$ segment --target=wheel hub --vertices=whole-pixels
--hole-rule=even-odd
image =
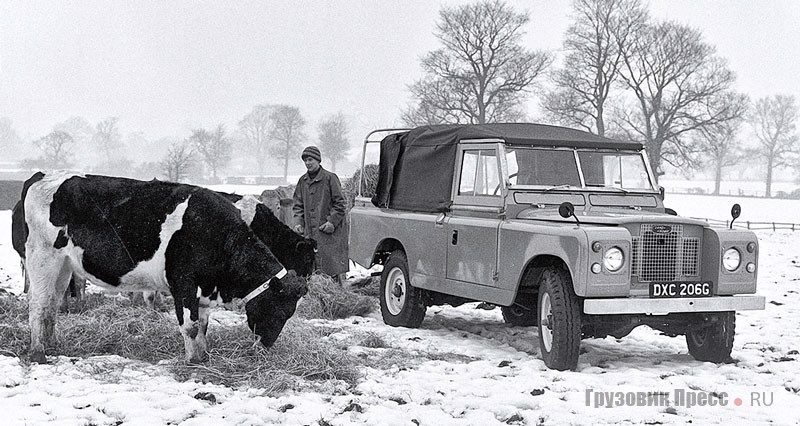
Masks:
[[[399,282],[395,282],[393,286],[392,295],[393,296],[397,298],[400,298],[403,294],[403,289]]]
[[[546,317],[542,319],[541,324],[541,325],[549,330],[552,330],[552,315],[547,315]]]

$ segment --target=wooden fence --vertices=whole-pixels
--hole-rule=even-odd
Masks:
[[[800,224],[793,223],[771,222],[763,222],[741,221],[736,220],[733,224],[733,228],[753,230],[773,230],[771,231],[783,230],[800,231]],[[720,220],[714,219],[693,217],[692,219],[700,220],[704,221],[710,225],[716,227],[730,227],[730,220]]]

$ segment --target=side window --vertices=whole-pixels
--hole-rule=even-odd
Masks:
[[[474,150],[465,150],[463,153],[458,195],[471,196],[500,196],[499,191],[500,181],[498,171],[498,162],[496,151],[491,149],[478,149]]]

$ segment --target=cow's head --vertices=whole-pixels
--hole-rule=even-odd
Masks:
[[[251,330],[261,337],[261,343],[268,348],[276,341],[286,322],[294,314],[298,300],[307,293],[308,287],[305,279],[297,276],[293,271],[289,271],[283,278],[271,280],[269,288],[258,296],[251,300],[245,305],[248,323]]]
[[[311,238],[304,238],[295,243],[294,256],[295,259],[294,266],[295,271],[301,276],[308,277],[313,273],[316,268],[317,241]]]

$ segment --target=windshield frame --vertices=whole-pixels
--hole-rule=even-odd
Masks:
[[[520,190],[551,191],[589,190],[593,191],[624,194],[629,193],[658,193],[658,188],[646,154],[645,150],[604,149],[586,148],[558,147],[525,146],[504,144],[503,148],[502,163],[504,182],[508,189]],[[571,151],[577,168],[580,186],[568,185],[532,185],[511,183],[509,176],[510,172],[508,159],[509,148],[529,150],[556,151]],[[581,164],[579,152],[602,153],[636,156],[640,158],[647,174],[648,188],[623,188],[612,186],[587,186],[583,168]]]

